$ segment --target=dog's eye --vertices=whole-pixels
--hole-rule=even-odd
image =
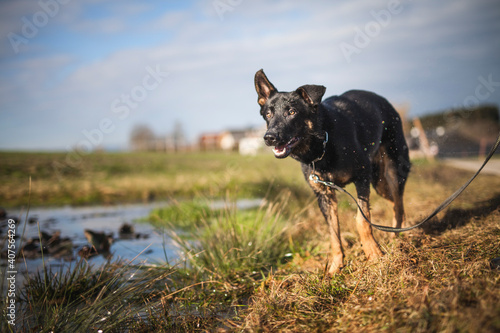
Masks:
[[[291,116],[295,115],[296,114],[296,110],[292,108],[288,110],[288,115]]]
[[[271,111],[267,111],[265,114],[265,118],[270,119],[271,119],[273,115]]]

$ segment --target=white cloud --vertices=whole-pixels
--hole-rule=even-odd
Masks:
[[[118,17],[109,17],[97,20],[95,19],[90,19],[83,21],[78,24],[73,26],[76,30],[81,32],[88,33],[114,34],[121,32],[126,32],[127,25],[124,18]]]

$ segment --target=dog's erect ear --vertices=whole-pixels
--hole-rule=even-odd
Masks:
[[[296,92],[308,103],[314,106],[319,104],[326,90],[327,89],[323,86],[319,85],[304,85],[298,88],[297,88]]]
[[[255,75],[255,87],[258,94],[258,105],[263,106],[267,100],[273,93],[277,92],[277,90],[273,85],[267,78],[263,70],[261,68]]]

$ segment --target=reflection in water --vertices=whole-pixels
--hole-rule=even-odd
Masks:
[[[46,266],[53,268],[59,267],[69,261],[79,260],[82,256],[97,267],[111,258],[131,261],[135,264],[143,263],[152,264],[162,264],[166,262],[166,255],[170,262],[178,257],[177,250],[172,241],[160,231],[145,223],[133,223],[137,219],[146,217],[152,209],[166,205],[163,203],[141,205],[104,206],[86,207],[38,208],[30,209],[28,219],[25,212],[15,211],[9,211],[0,222],[3,226],[9,218],[16,217],[17,235],[24,235],[16,238],[16,249],[23,249],[17,265],[18,273],[25,272],[33,273],[42,268],[42,248]],[[6,244],[0,244],[2,249],[2,258],[6,249]],[[5,261],[1,260],[3,266]]]

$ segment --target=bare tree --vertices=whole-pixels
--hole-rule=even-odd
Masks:
[[[172,135],[174,147],[174,151],[179,151],[185,144],[185,137],[183,127],[181,122],[180,121],[176,121],[174,127],[173,133]]]
[[[155,135],[149,126],[143,124],[139,124],[134,126],[131,132],[130,139],[130,143],[132,150],[143,151],[154,149],[155,139]]]

